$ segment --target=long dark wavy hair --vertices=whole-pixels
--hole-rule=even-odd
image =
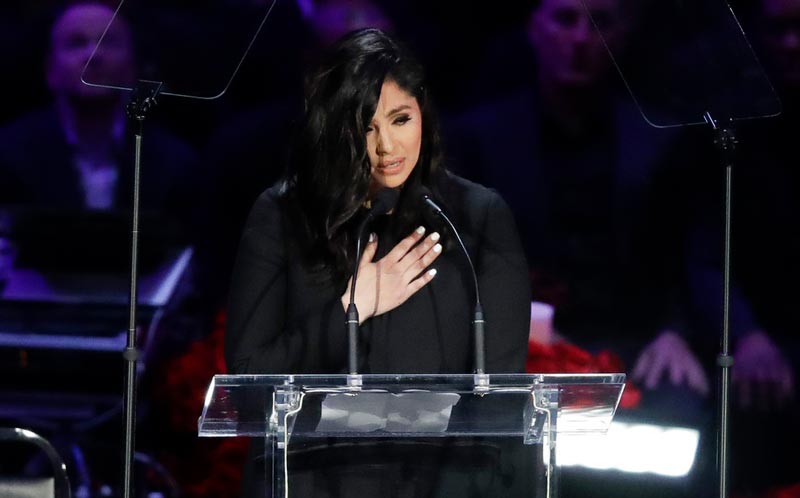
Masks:
[[[426,88],[423,68],[407,49],[381,30],[371,28],[351,32],[342,38],[327,51],[314,71],[307,75],[304,116],[295,138],[290,155],[285,198],[289,205],[303,252],[313,266],[332,270],[332,277],[347,276],[354,262],[355,227],[363,214],[363,207],[368,198],[371,174],[366,142],[367,129],[375,112],[384,81],[393,81],[402,89],[415,97],[421,110],[422,130],[421,150],[418,162],[402,189],[399,202],[394,214],[394,224],[398,229],[409,230],[420,218],[420,208],[409,193],[422,184],[436,194],[443,173],[439,124]]]

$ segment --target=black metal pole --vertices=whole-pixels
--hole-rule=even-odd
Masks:
[[[737,142],[734,131],[730,124],[720,127],[710,114],[706,112],[705,117],[706,122],[710,124],[715,133],[715,144],[721,152],[725,166],[723,258],[723,318],[719,352],[716,363],[719,369],[717,460],[719,498],[728,498],[730,478],[729,473],[729,465],[730,443],[729,439],[730,425],[730,396],[731,368],[734,362],[730,352],[729,323],[730,311],[729,306],[731,282],[730,260],[731,254],[732,185],[735,146]]]
[[[123,355],[126,365],[126,381],[124,394],[125,420],[123,478],[123,497],[128,498],[134,497],[133,480],[133,466],[135,451],[136,403],[137,385],[136,372],[139,353],[137,346],[138,256],[141,158],[143,127],[148,113],[156,104],[156,97],[161,87],[161,82],[140,81],[135,89],[126,110],[128,115],[136,124],[135,139],[134,177],[132,190],[129,297],[129,316],[127,342]]]
[[[126,498],[133,496],[132,482],[133,472],[133,463],[135,448],[136,398],[137,383],[136,378],[136,370],[138,357],[136,320],[138,268],[137,256],[138,252],[139,211],[140,157],[142,136],[141,132],[142,124],[140,120],[139,127],[135,138],[136,146],[134,169],[133,200],[131,230],[130,265],[129,321],[128,326],[127,343],[123,356],[126,362],[126,382],[124,398],[125,412],[125,434],[123,492]]]
[[[720,378],[719,395],[719,425],[718,442],[719,494],[720,498],[729,498],[729,454],[730,450],[729,441],[730,395],[731,368],[733,364],[733,358],[729,353],[729,315],[731,234],[731,213],[732,201],[731,197],[732,175],[732,164],[726,164],[725,193],[725,220],[723,276],[724,280],[723,297],[723,322],[720,352],[717,358]]]

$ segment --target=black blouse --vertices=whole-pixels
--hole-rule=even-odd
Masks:
[[[229,373],[322,374],[347,373],[347,340],[344,311],[340,302],[347,281],[333,281],[307,266],[296,249],[285,203],[280,200],[281,192],[277,186],[266,190],[254,205],[244,230],[232,277],[225,347],[226,362]],[[439,271],[433,280],[398,308],[364,321],[361,327],[360,373],[467,373],[473,371],[473,345],[470,322],[474,305],[474,287],[468,264],[459,246],[445,241],[443,252],[431,266]],[[527,350],[530,294],[527,266],[512,215],[506,204],[496,192],[450,174],[446,181],[447,214],[458,229],[475,265],[486,322],[486,372],[523,372]],[[379,244],[378,255],[384,254],[398,242],[391,234],[391,215],[376,226]],[[444,234],[440,226],[426,226],[427,233],[437,230]]]

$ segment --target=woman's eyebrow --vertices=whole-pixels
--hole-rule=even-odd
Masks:
[[[412,106],[411,106],[407,104],[402,104],[388,111],[384,116],[389,117],[402,111],[412,109]]]

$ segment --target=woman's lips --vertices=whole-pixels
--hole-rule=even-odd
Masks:
[[[382,161],[379,165],[379,169],[383,175],[391,175],[401,172],[405,162],[403,158],[387,161]]]

